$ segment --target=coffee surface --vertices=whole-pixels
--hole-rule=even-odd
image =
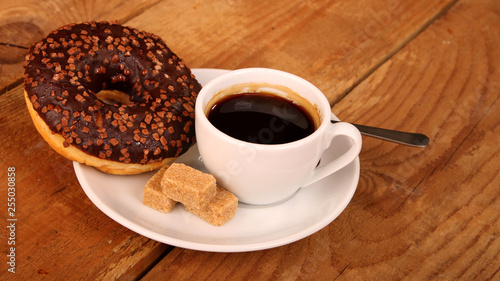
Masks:
[[[207,117],[210,122],[218,129],[224,133],[234,138],[251,143],[266,144],[280,144],[287,143],[302,139],[315,131],[315,123],[310,113],[303,107],[299,104],[283,97],[268,93],[258,92],[246,92],[226,96],[217,101],[208,112]]]

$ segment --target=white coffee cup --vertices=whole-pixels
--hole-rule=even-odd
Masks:
[[[352,162],[358,155],[361,149],[362,142],[360,132],[351,124],[340,122],[333,125],[330,121],[332,116],[330,104],[322,92],[311,83],[297,76],[281,71],[263,68],[248,68],[229,72],[218,77],[206,84],[201,90],[197,98],[195,109],[195,128],[199,152],[206,169],[216,177],[218,184],[235,194],[241,202],[254,205],[264,205],[276,203],[288,199],[301,187],[305,187],[337,171]],[[238,140],[222,132],[212,125],[208,119],[207,114],[212,104],[223,96],[235,91],[244,91],[248,84],[254,90],[258,89],[295,100],[297,99],[296,94],[303,98],[310,105],[304,105],[304,100],[298,102],[318,116],[317,129],[308,136],[296,141],[280,144],[259,144]],[[338,136],[347,136],[351,141],[351,147],[339,157],[326,164],[322,163],[321,167],[317,167],[322,154],[330,145],[333,138]]]

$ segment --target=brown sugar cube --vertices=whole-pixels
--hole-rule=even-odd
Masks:
[[[161,184],[161,180],[164,174],[168,167],[168,165],[165,165],[149,179],[145,186],[143,193],[143,204],[152,208],[159,211],[166,213],[170,212],[175,206],[177,202],[171,199],[165,195],[162,191]]]
[[[191,207],[187,205],[184,206],[188,211],[196,215],[204,220],[209,223],[216,226],[222,226],[234,216],[236,212],[238,205],[238,200],[236,196],[230,192],[221,187],[217,186],[216,196],[210,201],[208,205],[200,209]]]
[[[174,163],[166,170],[161,181],[161,186],[164,194],[170,198],[185,205],[195,208],[201,208],[208,204],[214,197],[216,192],[216,180],[214,176],[207,174],[185,165],[184,164]]]

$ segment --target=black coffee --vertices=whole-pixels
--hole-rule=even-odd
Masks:
[[[251,92],[249,93],[239,93],[227,96],[216,102],[207,115],[208,120],[217,128],[224,133],[234,138],[247,142],[263,144],[281,144],[295,141],[303,138],[309,135],[315,131],[315,124],[313,118],[307,110],[300,105],[288,99],[271,94],[258,92]]]

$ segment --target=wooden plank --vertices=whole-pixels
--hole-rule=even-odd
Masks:
[[[248,67],[270,67],[291,72],[307,79],[324,91],[332,103],[345,95],[345,93],[396,52],[457,0],[432,0],[416,1],[406,0],[372,1],[363,0],[351,1],[299,1],[224,1],[186,1],[176,6],[160,5],[151,8],[132,20],[130,24],[157,34],[163,38],[171,48],[183,58],[189,67],[199,67],[233,69]],[[161,24],[151,24],[151,18],[161,18]]]
[[[16,197],[19,203],[18,220],[20,225],[27,226],[18,231],[18,257],[28,258],[18,267],[17,274],[9,276],[10,280],[21,280],[45,278],[51,279],[58,278],[69,280],[79,276],[83,279],[112,279],[120,277],[124,280],[132,280],[144,274],[144,271],[168,250],[169,246],[153,241],[129,231],[111,220],[93,205],[80,188],[73,171],[71,163],[54,152],[37,133],[28,115],[22,94],[22,86],[17,86],[0,97],[0,131],[3,138],[8,138],[8,145],[0,150],[0,158],[5,167],[12,166],[16,168],[16,181],[18,187]],[[81,10],[76,10],[72,3],[2,1],[0,7],[0,94],[19,83],[23,72],[21,65],[28,47],[54,28],[67,23],[86,20],[116,20],[123,22],[159,1],[115,1],[85,2]],[[6,175],[2,173],[0,179],[4,183]],[[3,270],[0,276],[9,273]],[[34,181],[39,186],[31,186]],[[89,245],[95,250],[89,251]],[[44,241],[43,246],[37,241]]]
[[[28,114],[24,100],[22,87],[18,86],[0,97],[0,133],[5,141],[0,153],[2,168],[15,167],[16,171],[17,233],[16,254],[19,260],[16,274],[8,275],[8,279],[1,277],[10,273],[5,270],[0,271],[0,280],[28,280],[41,278],[67,280],[115,279],[120,277],[124,280],[133,280],[144,274],[144,271],[168,250],[169,246],[151,240],[128,230],[110,219],[94,206],[82,190],[74,173],[72,163],[53,151],[37,132]],[[7,183],[7,172],[0,174],[0,182]],[[0,218],[6,222],[6,213],[2,211]],[[1,196],[7,203],[7,193],[3,192]]]
[[[125,23],[161,35],[182,58],[192,67],[236,68],[250,66],[264,66],[284,69],[300,75],[314,82],[328,94],[331,100],[335,100],[409,40],[453,1],[394,1],[376,6],[373,1],[338,1],[326,4],[300,1],[281,3],[277,6],[269,6],[265,3],[241,3],[229,2],[229,6],[214,3],[182,1],[174,6],[161,3],[140,16]],[[23,274],[15,275],[19,280],[31,277],[78,279],[110,278],[120,276],[127,278],[129,273],[143,267],[140,263],[151,264],[167,247],[134,234],[113,222],[93,206],[80,189],[74,177],[70,163],[50,150],[32,127],[22,99],[22,89],[18,87],[0,97],[3,106],[0,110],[0,131],[2,136],[12,134],[12,144],[0,156],[7,164],[21,167],[17,185],[21,187],[19,199],[26,206],[33,206],[33,212],[23,207],[22,220],[24,225],[35,225],[42,220],[48,224],[20,232],[19,242],[24,240],[22,256],[28,257],[20,268]],[[321,249],[320,244],[332,245],[330,238],[336,228],[330,227],[310,237],[286,247],[249,254],[213,254],[177,249],[164,260],[171,264],[169,276],[225,276],[229,275],[278,277],[290,274],[310,273],[317,269],[324,269],[323,276],[330,276],[338,270],[330,265],[329,250]],[[175,267],[188,258],[193,259],[185,270]],[[269,269],[256,269],[259,259],[269,265]],[[205,261],[218,269],[213,273],[202,265]],[[318,60],[313,51],[319,43],[318,53],[328,55]],[[19,155],[35,157],[28,163],[19,160]],[[38,191],[27,185],[32,182],[40,182]],[[68,8],[63,13],[77,14]],[[74,241],[91,241],[86,244],[78,244]],[[220,16],[228,17],[227,21],[219,21]],[[291,257],[296,254],[303,254],[295,260]],[[47,244],[35,244],[41,240],[46,240]],[[360,115],[353,115],[353,120],[360,119]],[[310,252],[315,252],[314,257],[307,257]],[[387,11],[390,16],[383,21]],[[331,33],[337,36],[323,36]],[[193,268],[200,269],[193,274]],[[88,244],[95,252],[89,251]],[[362,194],[355,199],[363,198]]]
[[[18,1],[9,0],[0,2],[0,95],[20,83],[24,72],[22,65],[25,56],[30,46],[42,38],[51,31],[63,25],[75,22],[95,20],[104,20],[125,22],[161,0],[144,0],[134,1],[112,0],[82,1],[79,6],[69,1],[36,1],[24,0]]]
[[[424,132],[431,137],[432,143],[427,149],[416,149],[367,138],[360,156],[362,171],[358,189],[351,203],[338,219],[317,233],[292,244],[264,251],[225,254],[204,253],[176,248],[142,279],[155,280],[161,277],[178,280],[195,280],[199,278],[261,280],[369,280],[374,278],[384,280],[397,280],[405,278],[412,280],[484,280],[500,278],[500,240],[498,236],[500,229],[500,178],[499,171],[500,149],[498,145],[500,72],[496,66],[500,64],[500,52],[497,47],[500,42],[500,4],[496,1],[485,0],[479,1],[466,0],[460,2],[358,86],[333,108],[342,119],[391,128]]]
[[[347,257],[342,275],[346,279],[377,275],[386,279],[406,277],[410,279],[483,280],[498,278],[500,247],[498,237],[499,224],[498,207],[499,186],[498,145],[498,101],[500,86],[500,71],[495,67],[500,61],[500,53],[497,47],[500,36],[500,4],[495,1],[462,1],[405,48],[334,108],[346,119],[371,125],[424,132],[431,137],[432,143],[426,150],[415,150],[366,138],[363,150],[361,183],[348,218],[351,225],[363,224],[365,233],[353,232],[349,247],[340,247]],[[361,250],[366,256],[364,261],[355,261]],[[363,99],[363,104],[354,102]]]

